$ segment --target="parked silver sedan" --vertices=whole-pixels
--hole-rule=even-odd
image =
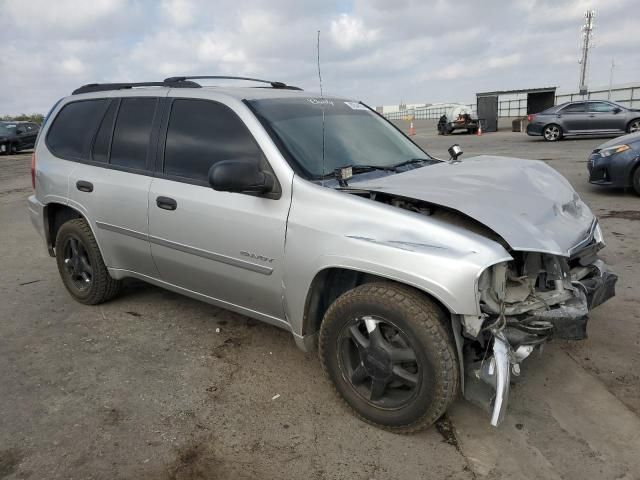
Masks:
[[[527,134],[531,136],[543,136],[546,141],[558,141],[564,137],[584,135],[617,135],[640,131],[640,109],[630,109],[611,102],[599,100],[569,102],[552,107],[540,113],[528,116],[529,124],[527,128]]]

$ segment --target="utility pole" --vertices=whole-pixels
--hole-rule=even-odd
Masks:
[[[582,28],[582,54],[579,62],[581,66],[579,88],[581,95],[586,95],[587,91],[586,79],[587,73],[587,65],[591,39],[594,26],[595,10],[589,10],[584,14],[585,18],[585,22]]]
[[[614,60],[612,57],[611,66],[610,74],[609,83],[608,100],[612,99],[611,98],[612,82],[613,80],[613,74],[615,66]]]

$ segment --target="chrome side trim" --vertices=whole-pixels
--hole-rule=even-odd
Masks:
[[[129,236],[144,241],[148,241],[148,236],[144,233],[129,229],[125,228],[102,222],[95,221],[96,226],[101,229],[121,234]]]
[[[101,229],[129,236],[138,239],[193,255],[233,266],[265,275],[271,275],[274,268],[250,262],[192,247],[168,240],[125,228],[102,222],[96,222],[96,226]]]
[[[273,268],[223,255],[192,247],[182,244],[157,237],[149,235],[149,242],[166,247],[211,260],[248,270],[265,275],[271,275]]]

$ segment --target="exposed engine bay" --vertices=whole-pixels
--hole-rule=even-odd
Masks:
[[[440,219],[491,239],[502,244],[514,260],[496,264],[484,270],[477,280],[477,298],[481,315],[453,315],[454,333],[463,375],[462,390],[466,399],[490,412],[492,425],[497,426],[504,418],[508,398],[511,375],[519,376],[521,362],[553,338],[580,340],[585,338],[589,311],[614,296],[617,278],[598,257],[597,253],[604,245],[600,229],[595,219],[588,236],[571,249],[569,256],[513,250],[506,241],[489,228],[470,217],[454,210],[425,202],[376,192],[352,192],[393,206]]]

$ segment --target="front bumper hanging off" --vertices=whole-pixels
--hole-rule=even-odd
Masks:
[[[570,340],[580,340],[586,338],[586,327],[589,311],[603,303],[615,295],[615,286],[618,277],[607,269],[603,262],[596,263],[598,274],[573,283],[579,290],[575,297],[557,308],[537,311],[533,312],[531,319],[518,323],[506,321],[491,329],[492,338],[490,347],[493,354],[482,360],[465,364],[464,396],[468,400],[491,412],[491,425],[498,426],[505,416],[510,388],[511,375],[520,375],[520,363],[532,353],[535,348],[540,346],[552,337]]]

